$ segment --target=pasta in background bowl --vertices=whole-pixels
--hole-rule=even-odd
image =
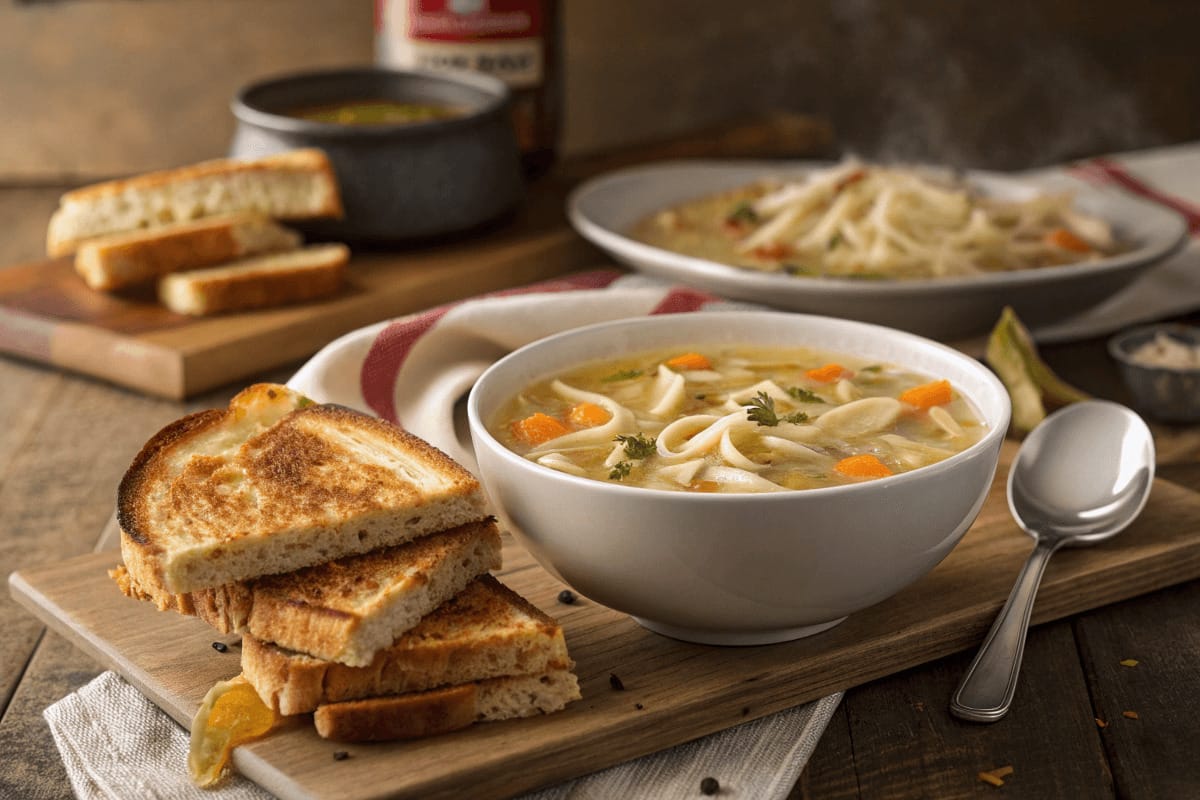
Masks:
[[[1007,391],[985,366],[958,351],[914,335],[856,321],[763,311],[726,311],[632,318],[564,332],[523,347],[493,365],[477,382],[468,399],[468,420],[481,477],[501,521],[544,567],[585,596],[629,615],[651,630],[690,642],[741,645],[786,641],[826,630],[852,613],[883,600],[927,573],[949,553],[976,517],[991,483],[1010,413]],[[799,348],[838,354],[855,367],[890,364],[914,380],[948,381],[958,401],[977,418],[978,428],[962,449],[911,471],[837,485],[762,491],[709,491],[726,473],[690,476],[698,483],[693,491],[632,485],[624,478],[584,477],[516,452],[491,431],[514,398],[532,386],[604,359],[672,353],[766,352]],[[781,439],[801,437],[798,413],[779,396],[771,412],[782,418],[769,428]],[[706,434],[687,431],[668,441],[667,468],[688,461],[670,456]],[[733,441],[751,462],[765,457],[735,434]],[[728,425],[740,425],[740,410],[730,411]],[[754,408],[755,391],[739,409]],[[742,473],[754,476],[756,467],[742,463]],[[785,393],[794,379],[783,378]]]
[[[1105,227],[1113,240],[1095,248],[1079,263],[1054,263],[1043,247],[1036,247],[1036,262],[1050,265],[991,271],[963,266],[963,256],[1004,233],[991,225],[975,225],[955,257],[938,266],[925,241],[916,260],[937,270],[932,277],[902,276],[914,267],[890,256],[890,275],[868,264],[857,277],[840,272],[853,272],[860,261],[838,263],[856,236],[858,249],[873,247],[867,226],[841,231],[843,220],[833,213],[819,216],[835,227],[780,231],[791,238],[767,237],[785,211],[762,217],[766,224],[736,232],[733,240],[745,244],[756,270],[721,262],[731,254],[692,249],[682,252],[639,240],[639,224],[683,204],[742,189],[766,178],[784,184],[829,171],[829,165],[811,162],[695,161],[657,163],[623,169],[589,180],[574,191],[568,201],[568,216],[578,232],[617,260],[653,276],[684,283],[726,296],[782,309],[874,322],[946,341],[987,333],[1005,306],[1011,306],[1029,326],[1057,323],[1090,309],[1115,294],[1186,242],[1188,226],[1180,214],[1130,196],[1103,192],[1060,173],[1030,178],[968,170],[963,177],[973,191],[996,200],[1027,202],[1041,195],[1071,194],[1070,210],[1077,231]],[[810,245],[827,248],[828,264],[821,265],[804,246],[777,257],[774,249],[781,241],[799,244],[815,236]],[[989,246],[988,262],[999,261],[1008,244]],[[913,226],[892,226],[901,240],[911,234]],[[935,193],[937,207],[958,202]],[[1053,247],[1049,254],[1070,255],[1070,247]],[[761,260],[749,245],[764,246]],[[1103,240],[1106,231],[1099,230],[1088,238]],[[917,211],[903,211],[915,223]],[[1029,245],[1017,236],[1013,247]]]

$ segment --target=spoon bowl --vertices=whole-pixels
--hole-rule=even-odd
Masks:
[[[1048,416],[1024,441],[1010,469],[1007,486],[1008,503],[1014,519],[1036,542],[1008,599],[950,702],[953,715],[970,721],[993,722],[1005,716],[1014,696],[1031,611],[1040,580],[1050,556],[1060,547],[1089,545],[1110,538],[1124,529],[1139,515],[1148,499],[1154,475],[1155,449],[1150,429],[1137,414],[1121,405],[1105,401],[1089,401],[1070,405]]]

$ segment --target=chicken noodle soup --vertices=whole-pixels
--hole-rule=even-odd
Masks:
[[[1091,261],[1110,256],[1121,249],[1106,221],[1080,212],[1069,194],[1038,194],[1021,200],[990,197],[963,181],[940,179],[919,169],[872,165],[849,159],[838,165],[811,173],[802,180],[765,180],[717,195],[695,199],[654,214],[638,223],[630,233],[635,239],[669,251],[749,269],[811,277],[866,279],[915,279],[968,276]]]
[[[825,487],[885,477],[933,464],[964,450],[982,438],[986,429],[978,414],[948,381],[892,365],[806,348],[713,347],[690,352],[673,349],[590,363],[530,386],[506,404],[492,420],[488,429],[509,449],[548,468],[583,477],[657,489],[702,492],[768,492]]]

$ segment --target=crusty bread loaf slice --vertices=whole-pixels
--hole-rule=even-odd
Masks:
[[[428,535],[408,543],[342,559],[284,574],[178,595],[157,596],[153,587],[146,592],[121,567],[111,573],[125,594],[154,602],[161,610],[173,609],[198,616],[223,633],[241,632],[320,659],[356,666],[368,665],[377,654],[479,576],[501,566],[501,540],[494,520],[489,519]]]
[[[363,667],[352,667],[315,658],[260,641],[255,636],[243,636],[242,671],[266,704],[284,715],[307,713],[326,703],[404,693],[501,676],[535,674],[572,667],[563,632],[557,622],[490,575],[484,575],[435,610]]]
[[[96,238],[82,243],[75,255],[75,268],[90,288],[101,290],[113,290],[151,281],[168,273],[224,263],[249,255],[295,249],[301,245],[301,235],[257,213],[239,213],[211,217]]]
[[[123,560],[133,581],[144,592],[170,596],[283,573],[404,542],[488,517],[484,495],[478,480],[444,453],[392,424],[340,406],[315,404],[281,384],[256,384],[235,396],[227,409],[196,412],[163,428],[141,449],[119,485],[117,503]]]
[[[317,149],[301,149],[256,159],[216,159],[195,164],[87,186],[64,194],[47,230],[47,251],[52,257],[72,253],[81,242],[91,238],[221,214],[252,211],[277,219],[291,220],[342,216],[342,202],[334,173],[326,153]]]
[[[320,244],[286,252],[243,259],[219,266],[173,273],[160,278],[158,289],[159,300],[173,312],[194,316],[204,316],[230,311],[272,307],[315,299],[336,293],[342,286],[349,255],[349,249],[343,244]]]
[[[521,718],[556,712],[581,696],[576,676],[568,670],[552,670],[540,675],[507,676],[409,694],[324,704],[313,713],[317,734],[327,739],[350,742],[383,741],[430,736],[464,728],[476,722]]]

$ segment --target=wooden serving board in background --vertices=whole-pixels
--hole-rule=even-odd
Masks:
[[[365,325],[465,297],[549,278],[600,261],[599,253],[561,222],[561,192],[553,208],[530,208],[509,225],[448,243],[392,251],[355,253],[348,268],[348,285],[335,298],[274,309],[195,318],[174,314],[155,302],[151,294],[119,295],[91,291],[74,271],[70,257],[0,269],[0,351],[106,380],[149,394],[179,399],[304,358],[342,334]]]
[[[932,573],[899,594],[812,638],[772,646],[725,648],[682,643],[645,631],[625,616],[583,599],[571,606],[555,603],[562,586],[509,540],[500,579],[563,622],[584,698],[561,713],[527,720],[480,724],[466,730],[418,741],[348,746],[319,739],[306,716],[234,752],[234,763],[241,772],[282,798],[502,797],[565,780],[819,698],[977,645],[1003,602],[1032,544],[1009,517],[1004,492],[1004,465],[977,520],[958,547]],[[113,550],[12,574],[9,588],[20,603],[103,665],[120,673],[185,727],[210,685],[239,672],[237,637],[225,655],[210,647],[218,636],[203,623],[124,598],[104,573],[120,558]],[[1200,493],[1158,479],[1142,516],[1122,535],[1093,548],[1061,551],[1048,566],[1032,621],[1042,623],[1200,577]],[[335,762],[334,750],[347,750],[353,757]],[[619,676],[625,690],[612,689],[612,674]],[[1003,461],[1008,464],[1016,446],[1007,444]]]

